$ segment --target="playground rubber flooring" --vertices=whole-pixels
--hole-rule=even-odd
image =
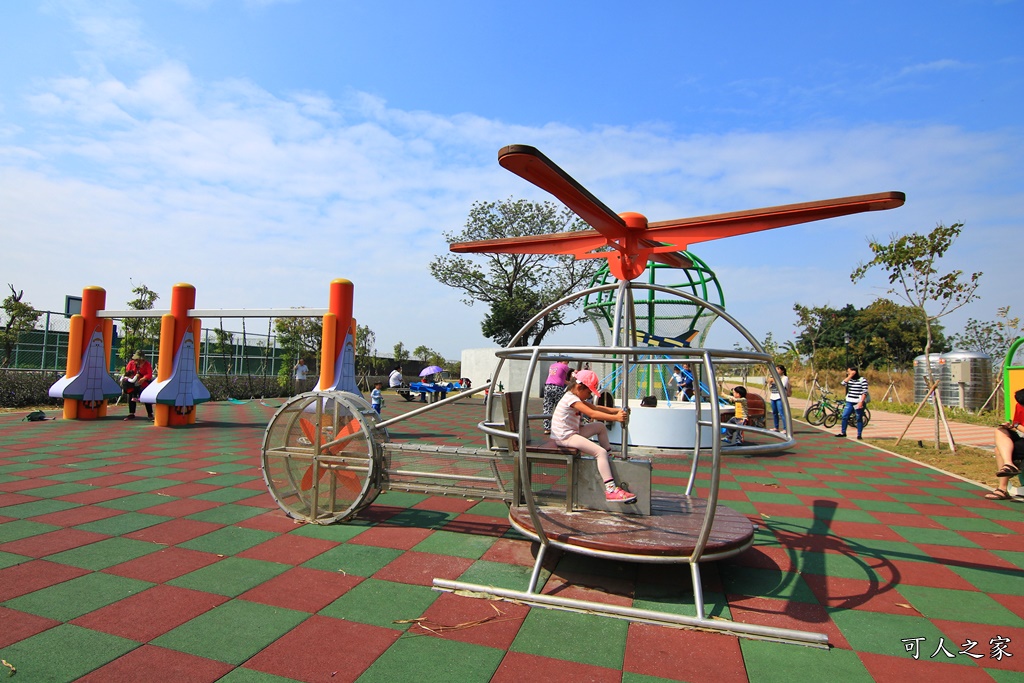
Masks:
[[[794,450],[770,457],[726,457],[721,481],[723,502],[755,521],[755,547],[730,560],[703,566],[705,596],[711,614],[739,621],[828,633],[828,651],[434,592],[434,576],[525,590],[533,561],[533,545],[510,531],[503,503],[386,492],[355,521],[327,526],[297,524],[282,513],[263,486],[259,458],[260,441],[273,411],[255,402],[201,405],[195,427],[160,429],[143,420],[122,422],[123,407],[102,421],[22,422],[20,414],[0,415],[0,659],[17,669],[13,681],[460,681],[787,681],[1023,681],[1024,668],[1024,504],[984,500],[983,489],[884,452],[801,425]],[[567,554],[554,557],[541,579],[546,593],[693,615],[688,567],[624,564]],[[482,417],[479,399],[396,424],[392,440],[457,444],[483,444],[473,425]],[[688,467],[682,458],[655,460],[655,488],[682,492]],[[393,399],[384,416],[415,407]]]

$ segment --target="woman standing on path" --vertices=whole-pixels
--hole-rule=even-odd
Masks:
[[[841,420],[841,431],[835,437],[846,437],[847,428],[850,416],[856,411],[857,440],[862,440],[864,409],[868,395],[868,383],[866,378],[860,376],[857,367],[849,366],[846,379],[841,382],[847,388],[846,395],[846,403]]]
[[[781,387],[776,384],[773,377],[770,374],[767,380],[769,391],[769,396],[773,413],[774,427],[773,431],[779,432],[780,417],[782,414],[782,397],[784,393],[787,397],[791,395],[790,383],[785,366],[781,365],[776,365],[776,369],[780,376],[781,380]]]

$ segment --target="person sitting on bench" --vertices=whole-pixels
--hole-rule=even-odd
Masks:
[[[636,496],[616,485],[609,461],[610,444],[604,421],[626,422],[629,414],[622,409],[595,405],[588,400],[598,393],[598,376],[591,370],[580,370],[575,375],[575,380],[568,380],[566,391],[555,407],[551,421],[552,438],[558,446],[573,448],[597,458],[597,466],[605,485],[606,500],[614,502],[635,503]],[[594,422],[581,426],[581,414],[591,418]],[[597,435],[599,444],[589,440]]]

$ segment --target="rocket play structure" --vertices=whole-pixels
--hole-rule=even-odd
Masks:
[[[65,376],[52,385],[48,392],[49,397],[64,398],[63,419],[94,419],[106,416],[108,399],[115,398],[121,394],[121,388],[110,375],[108,363],[112,341],[112,320],[99,318],[98,314],[105,306],[105,289],[91,285],[83,290],[82,301],[82,313],[73,315],[70,322],[69,343]]]
[[[347,279],[335,279],[330,284],[329,309],[267,309],[251,310],[195,309],[196,288],[186,282],[173,285],[170,311],[105,311],[105,289],[93,286],[83,289],[82,314],[72,316],[66,375],[50,387],[49,396],[64,398],[64,419],[95,419],[107,416],[108,400],[120,396],[121,389],[111,376],[109,363],[114,318],[153,317],[162,313],[157,380],[143,390],[139,400],[155,405],[154,424],[161,427],[190,425],[196,423],[197,405],[210,400],[210,393],[199,378],[199,354],[196,346],[201,337],[201,316],[228,317],[296,317],[323,314],[323,331],[319,391],[345,391],[360,395],[355,379],[356,322],[353,318],[353,284]]]

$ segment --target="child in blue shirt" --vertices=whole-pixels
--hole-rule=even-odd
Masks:
[[[381,390],[382,386],[382,382],[376,382],[370,395],[372,408],[380,415],[382,407],[384,403]]]

